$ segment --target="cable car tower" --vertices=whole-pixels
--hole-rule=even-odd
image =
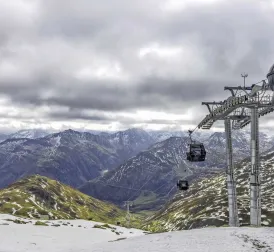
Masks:
[[[127,223],[127,227],[129,228],[130,226],[130,222],[131,216],[130,211],[130,207],[133,206],[133,202],[128,200],[129,201],[126,201],[124,202],[127,209],[126,219]]]
[[[259,147],[259,117],[263,116],[274,111],[274,65],[272,65],[267,76],[268,83],[264,80],[249,87],[244,86],[232,87],[225,87],[224,90],[228,90],[231,92],[231,96],[223,102],[203,102],[202,105],[208,106],[209,114],[199,123],[198,128],[206,129],[210,129],[215,122],[219,120],[224,120],[226,137],[226,149],[227,167],[226,171],[227,177],[228,203],[229,207],[229,226],[239,226],[239,222],[237,205],[236,186],[234,175],[233,154],[231,133],[232,129],[236,130],[241,129],[250,123],[251,123],[251,160],[250,183],[250,225],[261,226],[261,199],[260,176]],[[244,79],[248,76],[244,73]]]

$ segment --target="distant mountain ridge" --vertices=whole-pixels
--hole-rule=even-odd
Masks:
[[[160,130],[154,131],[148,131],[148,133],[152,136],[155,141],[156,142],[160,142],[165,140],[171,137],[189,137],[189,135],[188,131],[164,131]],[[202,142],[206,139],[207,139],[215,132],[207,131],[195,131],[193,134],[194,141],[195,140]]]
[[[79,132],[71,130],[67,130],[62,132],[51,134],[44,137],[34,139],[24,138],[20,138],[8,139],[0,143],[0,187],[4,187],[27,175],[40,174],[55,179],[72,186],[78,186],[87,181],[98,176],[107,170],[115,168],[129,158],[135,155],[152,144],[154,140],[145,132],[137,130],[130,130],[109,135],[95,135],[85,132]]]
[[[27,138],[34,139],[38,138],[45,137],[45,136],[50,134],[50,132],[45,130],[37,129],[27,129],[25,130],[21,130],[16,132],[12,134],[7,135],[7,138],[5,139],[22,138]]]
[[[4,141],[8,139],[13,139],[18,138],[16,139],[25,138],[34,139],[42,137],[44,137],[47,135],[51,134],[50,132],[45,130],[39,129],[25,129],[9,134],[0,134],[0,141]]]

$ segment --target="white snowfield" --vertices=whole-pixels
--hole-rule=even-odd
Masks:
[[[120,235],[118,235],[110,229],[100,229],[92,227],[96,224],[103,224],[97,222],[78,220],[49,221],[49,225],[53,224],[62,224],[58,227],[50,226],[37,226],[33,225],[36,221],[19,218],[22,220],[31,221],[31,223],[25,224],[16,224],[4,219],[20,219],[10,215],[0,215],[0,252],[31,252],[35,251],[40,252],[176,252],[181,251],[194,252],[227,252],[239,251],[246,252],[261,251],[274,252],[274,228],[251,228],[247,227],[239,228],[209,228],[180,231],[157,234],[146,234],[140,230],[111,226],[116,228]],[[64,227],[63,223],[70,224]],[[10,223],[8,225],[3,223]]]

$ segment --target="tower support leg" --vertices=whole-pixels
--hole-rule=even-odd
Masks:
[[[131,219],[130,211],[129,210],[131,209],[129,209],[131,205],[131,202],[129,201],[125,201],[125,202],[127,209],[126,219],[127,223],[127,227],[130,228],[130,217]]]
[[[228,197],[229,217],[229,226],[234,227],[238,227],[239,225],[238,211],[237,204],[236,184],[234,178],[234,168],[232,154],[233,154],[232,150],[232,146],[231,125],[231,121],[228,117],[225,121],[226,144],[226,151],[227,167],[226,171],[227,177],[227,185]]]
[[[256,226],[261,226],[261,199],[260,176],[259,153],[259,134],[258,136],[259,130],[258,109],[258,107],[251,108],[251,162],[250,185],[250,224]]]

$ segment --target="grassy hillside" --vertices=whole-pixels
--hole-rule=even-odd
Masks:
[[[0,213],[7,213],[19,216],[34,218],[40,218],[40,215],[49,215],[51,219],[84,219],[112,223],[116,223],[117,221],[124,222],[125,211],[124,211],[113,205],[88,196],[68,186],[43,176],[35,175],[19,181],[0,191]]]
[[[161,208],[165,203],[167,201],[167,197],[162,197],[157,194],[153,192],[147,191],[141,191],[140,195],[134,200],[132,201],[133,205],[132,205],[131,209],[134,213],[147,212],[148,216],[149,215],[154,212],[161,209]]]
[[[228,204],[226,184],[226,177],[224,173],[208,179],[204,179],[197,181],[190,185],[190,189],[185,192],[178,192],[171,202],[147,220],[145,227],[152,231],[166,231],[175,230],[196,228],[208,226],[222,226],[228,224]],[[274,152],[270,152],[261,157],[261,171],[262,209],[262,226],[274,226]],[[249,179],[250,161],[246,159],[238,165],[237,164],[235,174],[237,185],[238,205],[240,225],[243,226],[249,225],[250,221],[250,211],[249,204],[250,200],[249,193]]]

